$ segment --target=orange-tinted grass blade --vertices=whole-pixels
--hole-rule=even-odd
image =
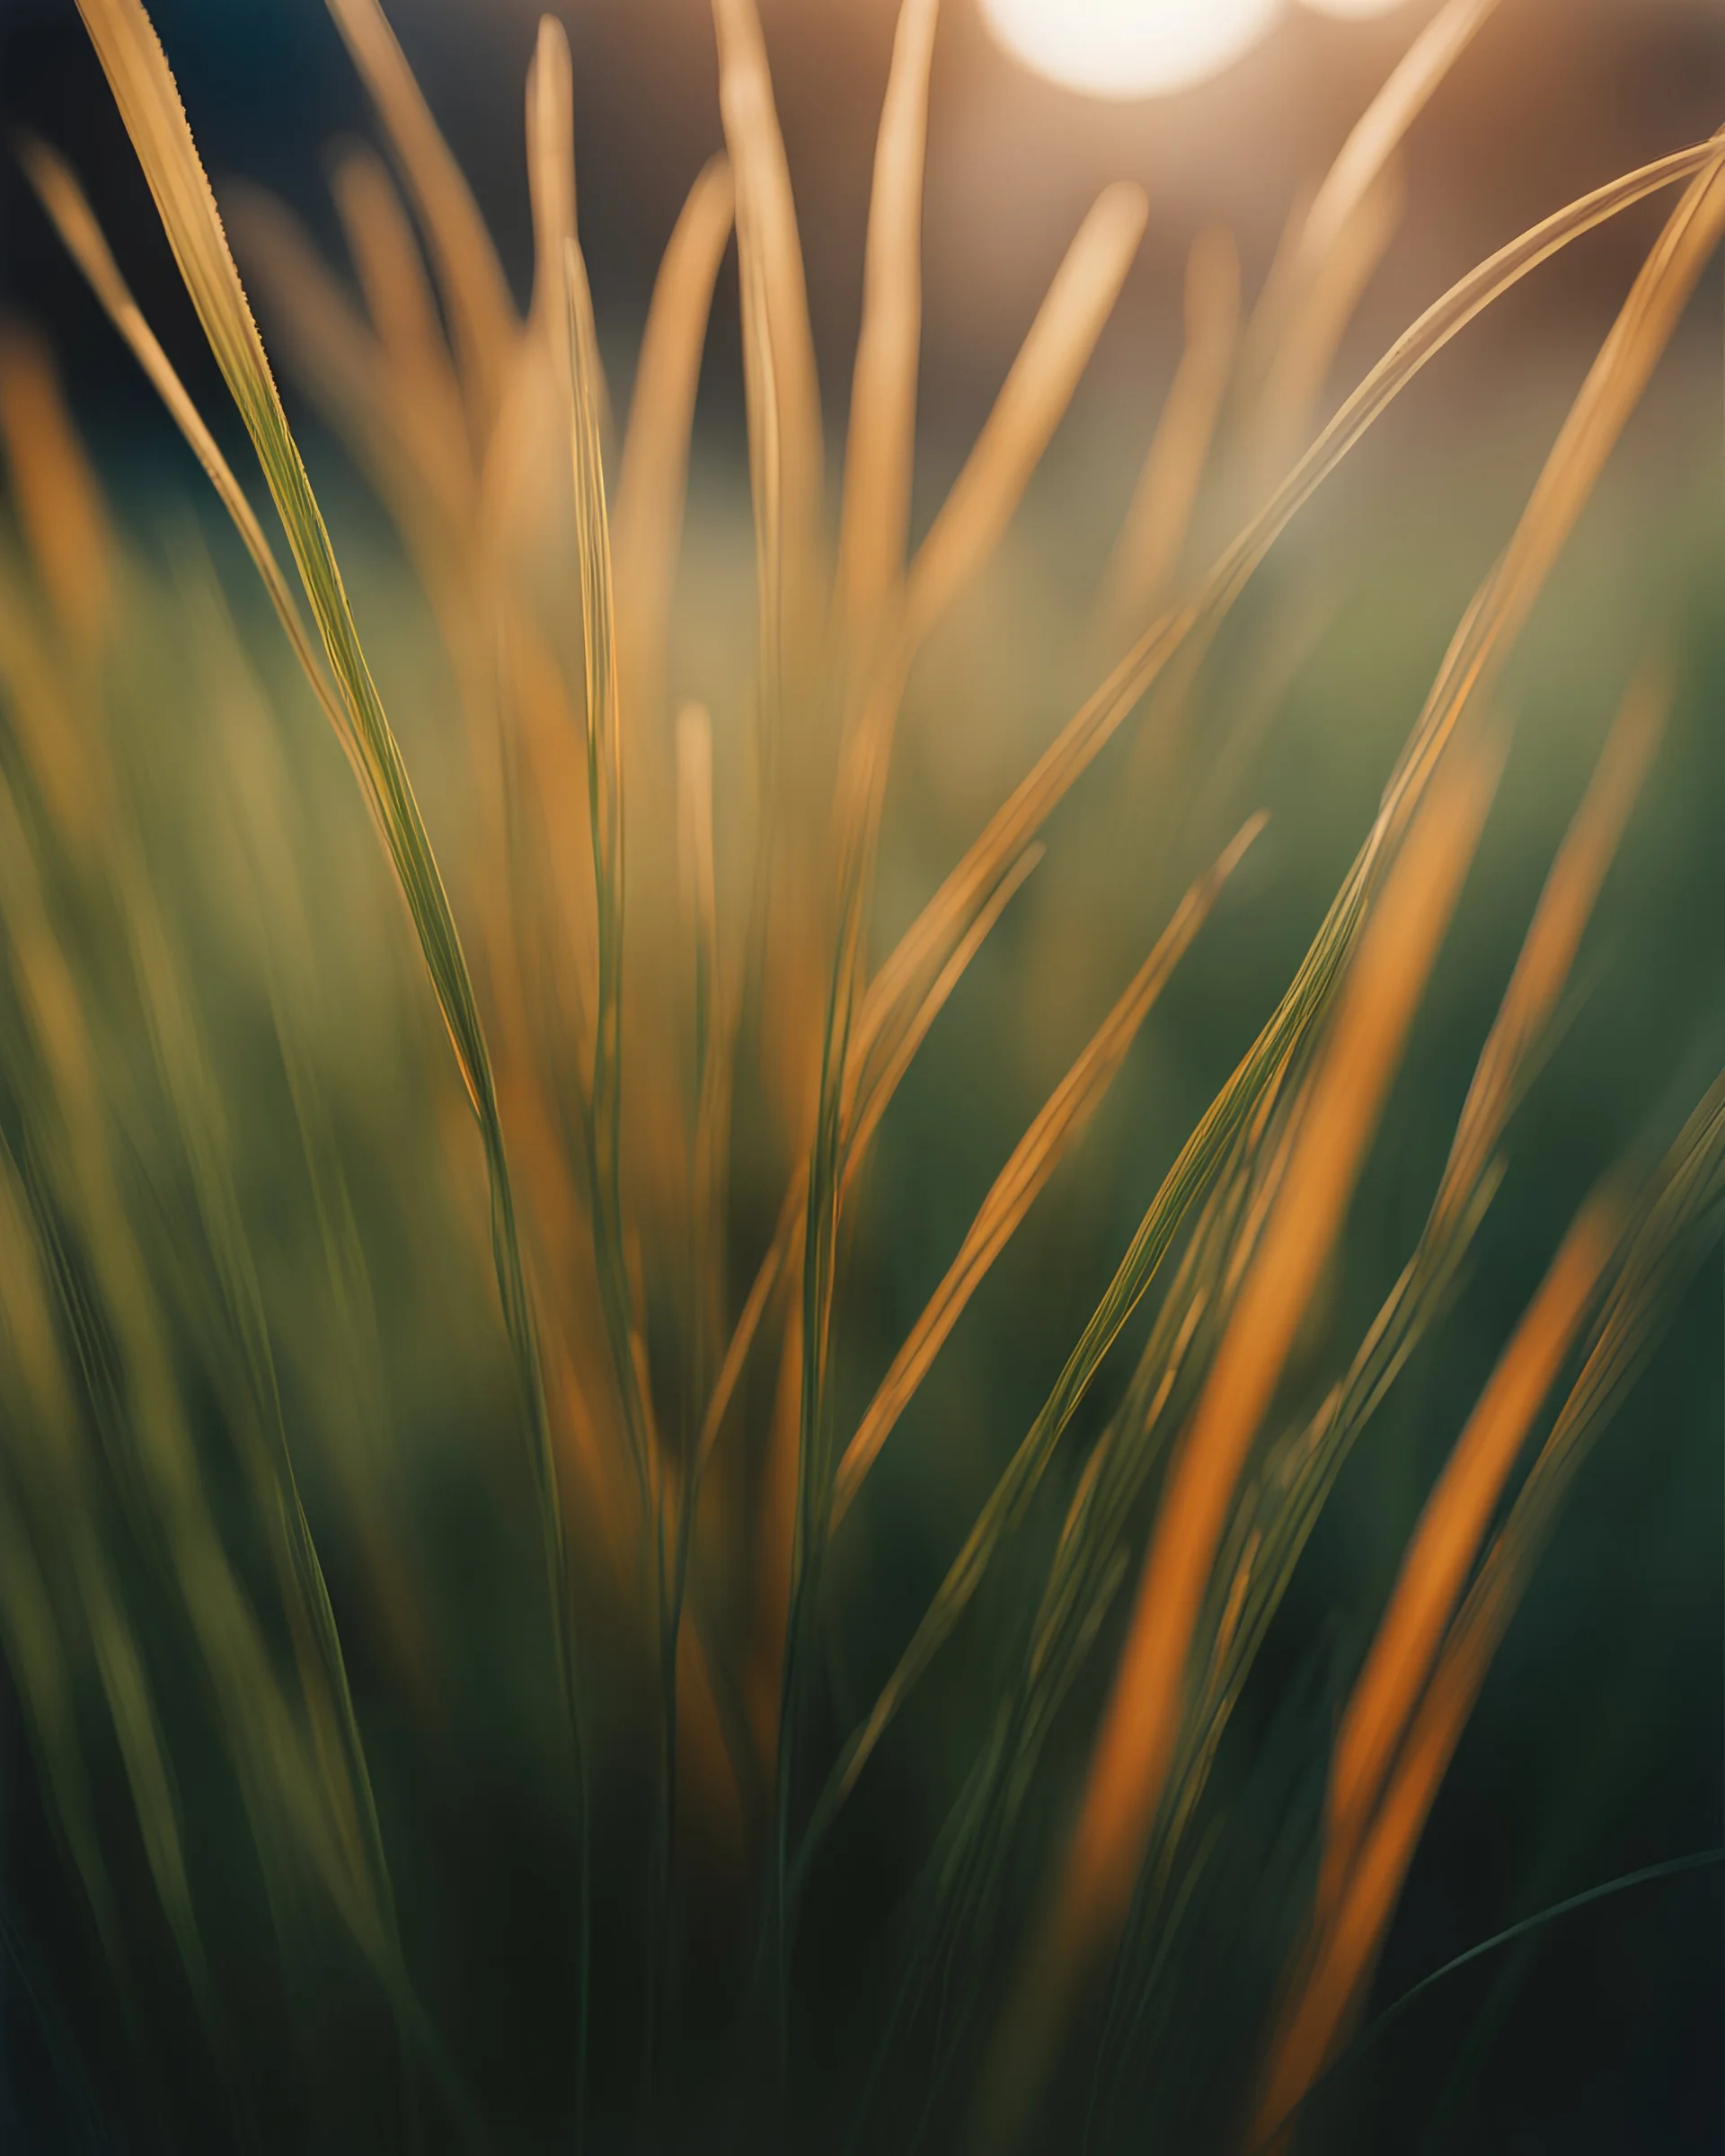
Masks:
[[[930,73],[939,0],[903,0],[878,140],[865,261],[863,310],[854,367],[837,568],[837,587],[845,634],[854,650],[866,651],[903,575],[909,520],[921,328],[921,228]]]
[[[1207,874],[1189,891],[1144,965],[1027,1131],[985,1199],[948,1271],[892,1363],[840,1461],[831,1504],[834,1526],[844,1516],[873,1462],[974,1294],[1105,1095],[1163,986],[1199,932],[1225,883],[1266,820],[1259,816],[1244,827]]]
[[[1296,1966],[1288,2005],[1272,2043],[1247,2144],[1255,2156],[1282,2150],[1291,2116],[1331,2059],[1369,1979],[1425,1821],[1477,1698],[1511,1605],[1509,1581],[1494,1568],[1483,1574],[1467,1612],[1450,1637],[1416,1714],[1388,1786],[1331,1912]]]
[[[1240,273],[1237,246],[1225,226],[1201,232],[1192,247],[1185,285],[1186,345],[1116,546],[1108,574],[1106,607],[1110,622],[1128,632],[1163,600],[1177,573],[1234,365],[1239,333]]]
[[[99,488],[66,411],[48,350],[37,336],[10,323],[0,323],[0,434],[18,516],[61,630],[75,644],[93,645],[99,640],[112,602],[113,541]]]
[[[1310,1298],[1339,1236],[1349,1197],[1482,828],[1499,773],[1498,746],[1488,737],[1461,743],[1422,805],[1350,966],[1261,1238],[1197,1406],[1172,1459],[1126,1641],[1092,1758],[1086,1790],[1050,1920],[1046,1980],[1057,1998],[1090,1968],[1121,1923],[1173,1754],[1193,1628],[1235,1486]]]
[[[1541,1041],[1551,1026],[1600,889],[1662,737],[1671,694],[1664,672],[1651,666],[1640,672],[1625,695],[1588,790],[1551,870],[1465,1100],[1434,1208],[1434,1221],[1446,1221],[1466,1204],[1482,1177]]]
[[[1579,1216],[1493,1374],[1429,1498],[1339,1733],[1331,1776],[1319,1895],[1321,1912],[1335,1904],[1363,1841],[1368,1821],[1495,1510],[1535,1416],[1585,1318],[1618,1239],[1623,1210],[1616,1193],[1598,1195]]]
[[[562,271],[565,248],[577,238],[572,66],[567,34],[561,24],[548,14],[541,19],[526,89],[526,138],[535,241],[535,270],[532,314],[553,338],[562,334],[566,320]]]
[[[327,0],[332,14],[378,110],[425,234],[455,341],[475,450],[482,450],[500,404],[507,365],[518,331],[518,316],[494,247],[464,178],[438,128],[377,0]]]
[[[573,473],[584,635],[588,785],[598,924],[598,968],[591,1101],[596,1257],[627,1436],[643,1490],[650,1487],[657,1467],[649,1400],[641,1377],[644,1357],[635,1320],[636,1294],[630,1277],[622,1194],[622,1089],[624,869],[624,770],[612,561],[597,389],[597,337],[584,261],[573,240],[565,248]]]
[[[1038,844],[1026,849],[981,910],[890,1049],[876,1065],[863,1071],[853,1058],[845,1114],[844,1192],[848,1192],[892,1096],[942,1009],[1009,903],[1043,857],[1046,849]],[[774,1234],[735,1328],[703,1423],[697,1457],[703,1465],[719,1436],[762,1321],[782,1277],[800,1263],[806,1193],[806,1163],[796,1171],[787,1189]]]
[[[727,144],[736,178],[738,233],[747,292],[752,275],[758,275],[758,300],[745,316],[746,335],[771,341],[772,402],[775,412],[784,549],[783,567],[791,616],[800,628],[801,609],[816,602],[813,581],[822,552],[820,511],[825,462],[818,384],[797,220],[755,0],[712,0],[720,62],[720,98]]]
[[[1716,138],[1657,161],[1579,199],[1535,226],[1453,287],[1401,337],[1337,413],[1271,500],[1219,559],[1194,599],[1153,625],[1070,721],[997,812],[898,943],[870,985],[855,1029],[855,1047],[863,1053],[900,1000],[916,994],[918,984],[986,895],[1004,864],[1028,842],[1189,639],[1222,618],[1294,517],[1411,381],[1465,326],[1530,271],[1580,235],[1662,188],[1715,171],[1725,155],[1725,138]],[[1418,738],[1429,747],[1432,729],[1424,725]],[[1405,789],[1411,766],[1398,773],[1397,785]]]
[[[907,601],[908,641],[913,648],[924,638],[994,549],[1066,410],[1116,301],[1145,230],[1149,208],[1142,188],[1119,181],[1099,196],[1067,252],[977,442],[911,564]]]
[[[305,629],[297,605],[244,492],[133,298],[75,178],[57,154],[32,139],[22,144],[20,154],[26,173],[64,243],[181,431],[239,533],[296,655],[339,740],[353,759],[349,721]]]
[[[1388,165],[1409,128],[1497,6],[1499,0],[1449,0],[1416,39],[1348,137],[1312,204],[1301,234],[1302,252],[1312,261],[1321,260],[1337,242]]]
[[[1387,252],[1402,216],[1404,192],[1399,167],[1392,165],[1376,179],[1324,252],[1312,263],[1305,286],[1288,316],[1259,385],[1246,453],[1252,467],[1267,489],[1281,477],[1306,438],[1335,357],[1366,289]]]
[[[619,622],[629,696],[643,727],[658,723],[672,586],[682,526],[696,392],[714,285],[734,220],[735,191],[728,162],[720,155],[709,161],[690,191],[663,257],[649,310],[621,457],[613,525]]]

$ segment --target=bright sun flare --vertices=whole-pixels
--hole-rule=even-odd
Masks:
[[[1284,0],[982,0],[983,13],[1002,45],[1033,71],[1066,87],[1102,97],[1133,99],[1187,87],[1221,70],[1252,46],[1283,10]]]

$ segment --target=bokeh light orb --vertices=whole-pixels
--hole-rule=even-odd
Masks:
[[[1182,89],[1219,72],[1248,50],[1283,12],[1284,0],[981,0],[983,14],[999,43],[1027,68],[1065,87],[1106,99],[1134,100]]]

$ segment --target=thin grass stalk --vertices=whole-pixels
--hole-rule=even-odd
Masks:
[[[1073,394],[1114,305],[1147,223],[1149,203],[1141,187],[1119,181],[1099,195],[1070,246],[973,449],[911,562],[907,596],[907,637],[913,649],[921,642],[999,539]]]
[[[612,530],[624,678],[643,728],[659,723],[671,593],[686,494],[689,453],[700,368],[716,278],[734,225],[736,192],[728,161],[717,155],[703,166],[685,203],[661,261],[645,325],[618,473]]]
[[[1073,1997],[1122,1923],[1172,1758],[1190,1644],[1234,1489],[1280,1375],[1312,1291],[1339,1237],[1352,1190],[1475,849],[1495,788],[1499,757],[1487,739],[1460,742],[1453,768],[1442,769],[1386,881],[1347,976],[1265,1229],[1198,1404],[1172,1459],[1119,1666],[1095,1745],[1080,1812],[1017,2008],[1006,2023],[1021,2050],[996,2054],[1003,2081],[988,2104],[991,2116],[1007,2086],[1020,2101],[1034,2091],[1037,2060],[1057,2037]]]
[[[1333,2055],[1367,1986],[1431,1803],[1578,1466],[1621,1401],[1684,1281],[1716,1240],[1725,1187],[1725,1079],[1717,1080],[1672,1145],[1619,1244],[1620,1260],[1591,1335],[1588,1356],[1506,1518],[1486,1551],[1409,1724],[1392,1772],[1340,1887],[1317,1912],[1312,1934],[1293,1970],[1261,2084],[1252,2146],[1258,2151],[1280,2147],[1294,2113]]]
[[[438,128],[377,0],[328,0],[330,12],[377,109],[428,241],[457,352],[473,445],[482,452],[500,407],[508,360],[519,332],[518,318],[495,249],[468,186]]]
[[[1240,314],[1240,270],[1237,245],[1226,227],[1212,227],[1198,235],[1189,259],[1185,291],[1185,348],[1114,549],[1105,583],[1104,614],[1116,629],[1126,632],[1165,601],[1177,574],[1238,349]]]
[[[1271,1449],[1235,1516],[1212,1590],[1214,1640],[1174,1780],[1180,1791],[1161,1839],[1164,1864],[1197,1803],[1217,1744],[1305,1543],[1352,1446],[1441,1309],[1500,1180],[1498,1145],[1552,1025],[1583,933],[1661,731],[1666,698],[1656,676],[1644,674],[1632,685],[1548,877],[1473,1077],[1434,1202],[1418,1246],[1341,1379],[1307,1427]]]
[[[921,234],[930,75],[939,0],[906,0],[900,10],[877,144],[865,258],[863,303],[853,384],[836,574],[842,640],[864,665],[901,591],[909,526],[922,316]]]
[[[1192,887],[1129,985],[1028,1129],[986,1197],[946,1274],[900,1348],[843,1454],[835,1480],[831,1524],[836,1527],[901,1414],[926,1374],[967,1304],[1105,1095],[1168,979],[1196,938],[1223,887],[1262,826],[1262,817],[1251,820],[1204,878]]]
[[[1602,1193],[1579,1215],[1467,1423],[1426,1507],[1338,1734],[1327,1805],[1324,1852],[1317,1895],[1321,1911],[1332,1904],[1356,1857],[1395,1752],[1532,1423],[1583,1320],[1619,1237],[1623,1206],[1615,1192]]]
[[[1383,412],[1441,349],[1523,277],[1583,234],[1663,188],[1712,170],[1725,155],[1725,136],[1666,157],[1579,199],[1532,228],[1457,283],[1404,333],[1342,406],[1271,500],[1223,554],[1193,597],[1148,629],[1009,797],[922,912],[870,984],[857,1029],[857,1053],[865,1054],[919,991],[920,983],[984,897],[1004,862],[1015,856],[1132,711],[1179,649],[1221,621],[1288,524]]]
[[[25,172],[61,239],[188,442],[237,530],[306,678],[350,762],[355,756],[348,715],[305,629],[297,605],[246,496],[126,286],[76,179],[54,151],[28,137],[19,148]]]

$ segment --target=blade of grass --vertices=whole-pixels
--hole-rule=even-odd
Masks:
[[[1205,877],[1193,886],[1128,987],[1027,1131],[980,1206],[955,1259],[896,1356],[840,1460],[832,1498],[832,1524],[836,1527],[902,1412],[934,1361],[968,1303],[1106,1093],[1164,985],[1199,933],[1224,885],[1261,827],[1261,817],[1248,824]]]
[[[1208,632],[1225,614],[1283,530],[1376,420],[1445,345],[1521,278],[1587,232],[1662,188],[1712,169],[1724,153],[1717,138],[1658,161],[1572,203],[1526,232],[1453,287],[1402,336],[1344,404],[1274,497],[1221,557],[1192,599],[1152,626],[1046,751],[923,910],[871,983],[856,1027],[856,1053],[864,1055],[913,998],[987,892],[1000,870],[1030,840],[1189,639]]]
[[[696,392],[716,278],[734,225],[735,190],[729,163],[718,155],[703,167],[687,197],[660,263],[643,334],[617,480],[613,529],[620,639],[629,694],[645,725],[655,724],[659,711],[672,586],[683,520]]]
[[[1117,300],[1148,220],[1148,199],[1137,185],[1121,181],[1104,190],[1088,214],[1054,279],[979,437],[910,566],[907,599],[907,639],[913,648],[920,643],[995,547],[1066,407]]]
[[[1163,601],[1174,582],[1232,373],[1239,341],[1240,273],[1237,246],[1226,227],[1214,227],[1198,235],[1189,259],[1185,296],[1185,349],[1117,542],[1105,584],[1107,619],[1127,632]]]
[[[863,306],[853,383],[836,578],[844,636],[854,652],[867,654],[902,584],[909,524],[922,314],[921,227],[930,76],[939,0],[907,0],[900,11],[877,144],[865,258]]]
[[[1488,738],[1461,743],[1453,767],[1441,767],[1358,944],[1299,1118],[1285,1174],[1202,1393],[1171,1461],[1119,1663],[1092,1754],[1081,1809],[995,2062],[986,2116],[1003,2119],[1035,2097],[1042,2064],[1059,2038],[1073,1998],[1123,1922],[1174,1752],[1189,1649],[1234,1486],[1279,1378],[1311,1293],[1340,1233],[1353,1188],[1474,852],[1495,788],[1499,758]]]
[[[508,361],[518,332],[518,318],[495,249],[461,171],[448,150],[377,0],[328,0],[330,12],[377,109],[428,242],[457,353],[473,445],[482,452],[499,407]]]
[[[1320,1910],[1331,1906],[1351,1869],[1394,1756],[1526,1434],[1586,1314],[1621,1231],[1622,1201],[1613,1193],[1600,1195],[1579,1215],[1462,1433],[1422,1515],[1338,1734],[1328,1801],[1323,1861],[1318,1890]]]

